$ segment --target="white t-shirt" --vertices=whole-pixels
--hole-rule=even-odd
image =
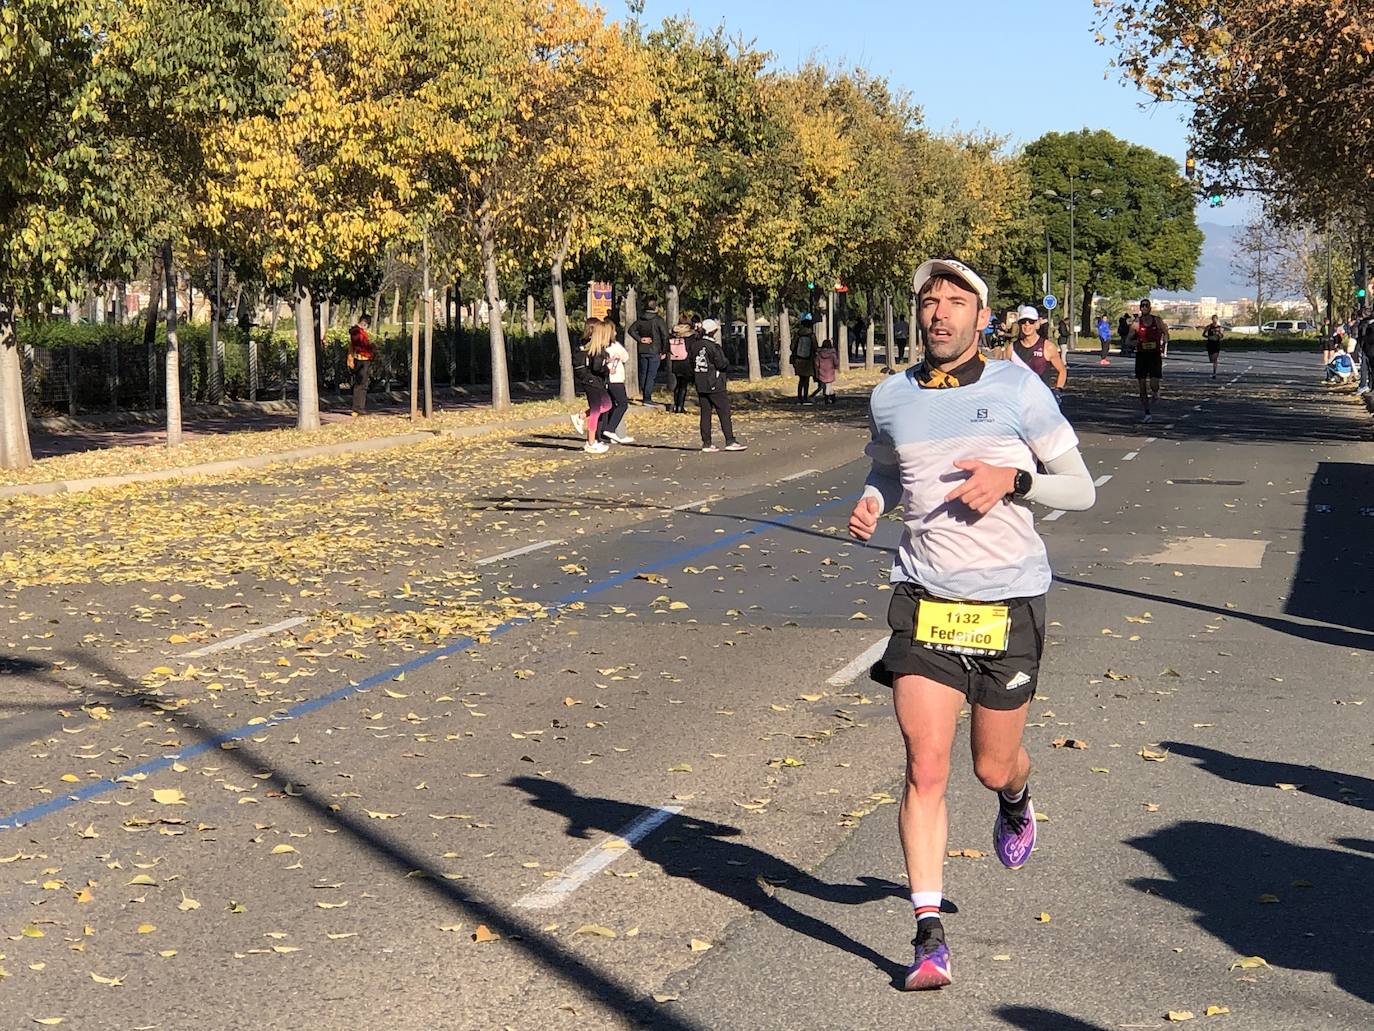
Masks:
[[[628,350],[618,341],[614,341],[608,345],[606,352],[608,367],[608,382],[624,384],[626,376],[625,369],[625,364],[629,359]]]
[[[953,600],[994,601],[1045,594],[1051,584],[1051,571],[1043,542],[1034,528],[1031,510],[1025,502],[1001,503],[981,517],[959,502],[947,503],[944,497],[968,475],[954,466],[955,461],[969,460],[1032,471],[1037,459],[1047,463],[1078,446],[1077,438],[1046,385],[1021,364],[989,361],[977,382],[955,388],[927,389],[916,383],[913,369],[885,381],[872,392],[870,406],[871,442],[865,451],[874,462],[865,493],[880,498],[885,509],[903,505],[905,532],[891,571],[892,581],[914,581],[935,595]]]

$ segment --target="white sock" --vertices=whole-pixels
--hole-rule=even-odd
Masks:
[[[1023,784],[1023,787],[1013,795],[1003,791],[999,793],[1002,800],[1011,805],[1015,805],[1020,802],[1025,798],[1027,786]]]
[[[942,891],[913,891],[910,896],[917,920],[930,919],[938,919],[943,898]]]

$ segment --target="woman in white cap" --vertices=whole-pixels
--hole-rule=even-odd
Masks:
[[[1044,382],[1053,392],[1058,400],[1066,382],[1067,371],[1057,346],[1049,340],[1046,331],[1046,322],[1034,306],[1024,305],[1017,310],[1018,337],[1008,349],[1007,358],[1026,367]]]
[[[720,450],[712,441],[712,410],[718,416],[726,442],[724,451],[741,451],[747,448],[734,437],[727,383],[728,361],[720,345],[713,336],[719,329],[719,323],[714,319],[707,318],[700,323],[695,334],[688,342],[688,353],[694,375],[700,410],[700,424],[703,452],[714,453]]]

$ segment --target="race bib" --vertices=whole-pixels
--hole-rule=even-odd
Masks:
[[[932,650],[956,654],[985,657],[1001,656],[1007,652],[1010,629],[1009,606],[971,602],[942,602],[922,597],[919,603],[913,638],[924,647]]]

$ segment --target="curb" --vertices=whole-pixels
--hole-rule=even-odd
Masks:
[[[260,468],[304,459],[380,451],[434,440],[440,437],[466,439],[505,431],[537,428],[566,422],[566,414],[505,422],[443,429],[430,429],[404,434],[301,448],[238,459],[233,459],[188,466],[109,476],[0,486],[0,499],[24,496],[46,496],[122,486],[127,484],[185,479],[190,477],[215,475]]]

